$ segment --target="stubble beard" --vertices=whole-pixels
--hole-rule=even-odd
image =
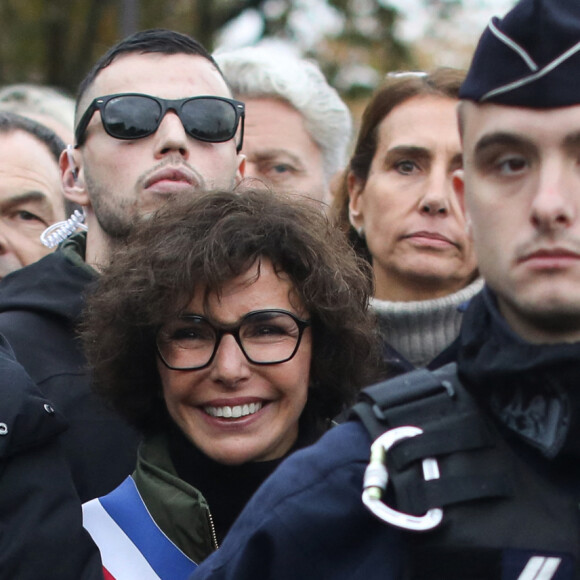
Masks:
[[[580,309],[577,304],[564,305],[555,305],[551,308],[539,308],[534,304],[523,304],[506,296],[498,297],[500,311],[515,331],[526,340],[530,342],[541,342],[552,343],[578,341],[580,337]],[[537,337],[541,337],[540,341]]]
[[[85,176],[86,187],[88,191],[94,213],[100,228],[113,243],[127,239],[132,229],[136,218],[135,214],[134,201],[121,198],[120,199],[110,190],[98,182],[86,171]]]
[[[118,196],[111,190],[94,179],[89,171],[85,170],[85,183],[96,219],[101,229],[109,239],[110,243],[114,245],[127,239],[137,221],[151,217],[155,210],[150,211],[144,215],[140,215],[137,208],[137,199],[129,199]],[[203,189],[192,189],[192,196],[214,189],[221,189],[209,184],[203,183]],[[224,189],[234,190],[236,186],[236,178],[232,177],[230,185]],[[170,203],[171,196],[167,198]]]

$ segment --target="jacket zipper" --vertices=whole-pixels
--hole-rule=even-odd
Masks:
[[[207,509],[209,520],[212,539],[214,546],[215,550],[219,549],[219,545],[217,539],[214,522],[213,519],[211,512],[208,507]]]

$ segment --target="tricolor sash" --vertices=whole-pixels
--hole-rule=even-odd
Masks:
[[[172,542],[157,525],[149,513],[136,487],[134,480],[129,476],[122,484],[106,496],[89,501],[83,505],[83,524],[90,534],[100,550],[106,580],[186,580],[198,566]]]

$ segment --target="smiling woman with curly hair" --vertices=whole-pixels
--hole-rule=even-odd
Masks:
[[[123,487],[144,502],[153,521],[164,533],[169,544],[164,558],[198,563],[214,549],[256,488],[288,453],[315,441],[328,427],[331,419],[352,402],[359,388],[377,378],[378,352],[374,321],[367,308],[372,289],[370,269],[314,205],[300,198],[261,191],[246,191],[239,193],[213,192],[188,201],[172,203],[147,222],[138,225],[127,246],[117,251],[93,295],[89,297],[83,335],[88,359],[95,372],[96,390],[145,435],[134,475],[110,495],[85,505],[85,524],[102,549],[105,568],[109,560],[100,541],[103,505],[127,502],[116,498]]]

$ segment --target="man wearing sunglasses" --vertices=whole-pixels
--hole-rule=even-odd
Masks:
[[[147,45],[155,38],[177,34],[169,32],[149,31],[138,34],[126,41],[126,47],[114,48],[105,55],[80,86],[77,104],[76,144],[71,156],[63,155],[61,165],[66,195],[86,209],[88,229],[86,261],[98,269],[105,264],[108,245],[127,236],[134,220],[153,211],[173,195],[188,195],[207,189],[233,187],[242,177],[244,158],[239,153],[242,143],[244,105],[232,99],[227,84],[212,58],[202,47],[190,39],[186,52],[148,51]]]
[[[71,424],[63,440],[78,492],[83,501],[105,494],[118,485],[134,467],[137,437],[121,420],[109,413],[90,392],[90,375],[85,369],[85,360],[76,341],[75,329],[83,307],[83,293],[107,264],[110,248],[125,242],[135,222],[152,214],[157,208],[175,198],[194,195],[206,189],[235,187],[244,174],[244,158],[240,153],[243,138],[244,104],[233,99],[225,80],[210,54],[194,39],[172,31],[152,30],[137,33],[114,46],[96,63],[80,86],[76,107],[75,143],[59,159],[66,198],[83,206],[88,231],[75,234],[47,259],[6,278],[0,288],[0,331],[6,335],[22,365]]]

